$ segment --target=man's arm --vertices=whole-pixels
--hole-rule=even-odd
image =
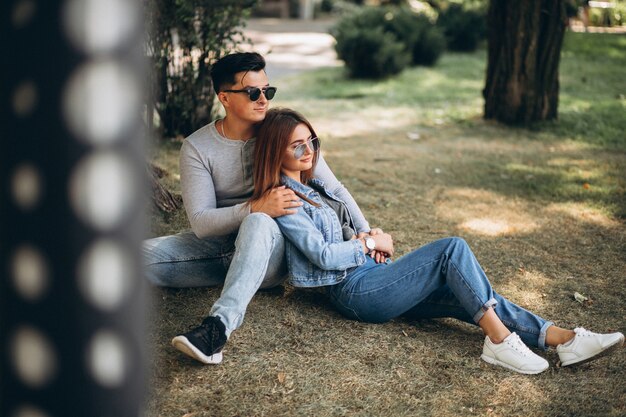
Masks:
[[[198,238],[223,235],[231,233],[237,230],[244,218],[248,215],[250,210],[249,205],[243,203],[228,207],[217,208],[217,203],[214,185],[209,167],[205,166],[196,148],[185,140],[181,148],[180,157],[181,187],[183,200],[187,215],[192,229]]]
[[[325,186],[345,203],[354,223],[357,233],[368,232],[370,231],[370,227],[368,223],[355,200],[349,192],[335,176],[323,158],[320,154],[315,170],[315,176],[324,182]]]

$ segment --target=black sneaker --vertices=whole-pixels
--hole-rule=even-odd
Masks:
[[[203,320],[201,325],[190,331],[172,339],[172,345],[177,349],[188,356],[205,364],[219,364],[222,360],[223,356],[221,352],[226,342],[225,326],[222,322],[219,317],[209,316]]]

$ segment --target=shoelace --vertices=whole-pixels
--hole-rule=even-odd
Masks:
[[[522,354],[524,356],[528,356],[529,353],[532,353],[528,347],[522,342],[520,338],[516,333],[512,333],[512,337],[507,338],[507,343],[515,350]]]
[[[191,329],[189,333],[201,340],[213,351],[216,347],[219,336],[211,327],[205,324],[201,324],[195,328]]]
[[[577,335],[584,337],[592,336],[592,332],[589,331],[581,327],[579,328],[577,328],[574,330]]]
[[[217,330],[205,324],[203,324],[200,326],[203,330],[198,332],[200,337],[212,350],[216,348],[218,343],[219,336],[216,331]]]

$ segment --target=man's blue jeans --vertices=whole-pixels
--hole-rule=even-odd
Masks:
[[[354,268],[342,282],[330,287],[331,299],[342,314],[354,319],[369,322],[384,322],[402,315],[417,318],[453,317],[476,325],[491,306],[505,326],[518,334],[527,345],[546,349],[545,339],[547,328],[553,324],[505,299],[493,290],[484,272],[466,242],[459,238],[447,238],[433,242],[418,249],[389,264],[377,264],[369,257],[364,265]]]
[[[224,285],[221,295],[211,309],[209,315],[220,317],[226,328],[227,336],[242,324],[247,306],[259,288],[268,288],[278,285],[284,281],[287,272],[284,260],[284,239],[275,221],[264,213],[254,213],[247,216],[241,224],[238,233],[226,236],[202,239],[197,238],[193,232],[186,232],[168,236],[146,240],[144,246],[145,271],[149,281],[156,285],[179,288]]]

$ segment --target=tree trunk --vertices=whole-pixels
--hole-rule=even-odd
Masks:
[[[521,1],[499,0],[491,0],[488,13],[488,63],[485,87],[483,91],[485,102],[484,117],[513,125],[528,124],[535,121],[557,119],[559,86],[558,71],[561,50],[567,19],[564,0],[527,0]]]

